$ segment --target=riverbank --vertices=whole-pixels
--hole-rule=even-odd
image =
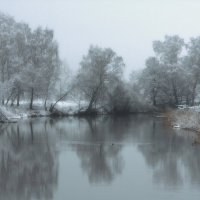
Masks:
[[[68,101],[58,102],[55,108],[51,113],[49,110],[44,110],[44,102],[43,102],[39,100],[34,102],[34,104],[33,109],[29,110],[29,103],[25,101],[21,102],[20,106],[0,106],[0,122],[5,122],[16,121],[21,119],[37,117],[58,117],[73,116],[77,116],[84,117],[82,116],[113,115],[120,115],[141,114],[152,114],[155,112],[159,112],[156,108],[148,106],[145,106],[141,108],[137,108],[137,110],[133,110],[128,112],[119,112],[115,113],[108,109],[102,108],[97,108],[89,112],[87,110],[87,104],[86,102],[76,103],[78,102]],[[1,116],[3,116],[3,119],[1,119]]]
[[[188,109],[186,110],[175,110],[168,112],[165,114],[168,122],[172,127],[177,128],[186,129],[194,131],[200,133],[200,113],[194,110]]]
[[[29,105],[26,101],[22,102],[20,106],[0,106],[0,122],[5,122],[16,121],[22,119],[35,117],[39,117],[58,116],[64,116],[75,115],[78,111],[84,109],[78,105],[76,104],[78,103],[70,102],[59,102],[54,111],[52,112],[49,111],[44,109],[43,103],[42,101],[38,101],[34,102],[34,106],[33,109],[29,109]]]

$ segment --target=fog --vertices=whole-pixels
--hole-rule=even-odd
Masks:
[[[23,21],[27,23],[35,29],[39,25],[43,27],[47,26],[55,31],[55,37],[58,41],[61,58],[66,60],[71,68],[75,70],[79,67],[79,63],[83,55],[86,54],[88,49],[91,44],[98,45],[102,47],[110,47],[123,57],[126,65],[125,74],[127,78],[130,72],[145,67],[145,59],[153,54],[152,45],[152,40],[162,40],[166,34],[169,35],[177,34],[181,37],[187,40],[191,37],[197,36],[200,32],[199,20],[200,16],[199,10],[200,6],[200,2],[193,0],[188,1],[174,0],[163,1],[159,0],[110,0],[108,1],[92,0],[31,0],[27,1],[23,0],[0,0],[0,10],[12,16],[18,21]]]

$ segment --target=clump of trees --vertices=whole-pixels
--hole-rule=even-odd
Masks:
[[[11,17],[0,13],[0,98],[3,105],[11,102],[11,106],[16,100],[19,107],[21,97],[28,99],[30,99],[30,109],[34,108],[33,107],[33,101],[35,97],[39,98],[43,98],[45,101],[44,105],[46,109],[46,102],[51,93],[54,83],[58,76],[58,69],[60,65],[60,61],[58,51],[58,47],[57,43],[54,39],[54,34],[52,30],[47,29],[43,29],[39,27],[33,31],[26,23],[18,23]]]
[[[122,57],[120,56],[110,48],[103,48],[96,46],[90,46],[87,55],[83,56],[78,72],[73,78],[69,76],[70,73],[65,63],[60,60],[57,41],[54,38],[54,32],[50,29],[38,27],[34,31],[26,23],[18,23],[11,17],[0,13],[0,100],[3,105],[13,104],[20,105],[20,100],[29,100],[29,109],[33,109],[33,105],[34,99],[43,99],[45,110],[49,109],[52,113],[54,111],[58,102],[65,99],[66,97],[80,100],[85,102],[86,107],[84,113],[95,113],[99,110],[110,113],[118,113],[143,112],[162,106],[176,106],[180,104],[194,105],[198,98],[200,78],[200,37],[193,38],[187,43],[177,35],[171,36],[165,36],[164,41],[153,41],[154,56],[147,59],[145,68],[139,72],[131,74],[129,82],[123,79],[123,72],[125,65]],[[51,98],[51,105],[47,102]]]
[[[97,109],[103,109],[109,112],[121,112],[124,108],[128,109],[130,102],[130,96],[125,88],[123,78],[123,73],[124,63],[122,57],[118,56],[111,48],[101,48],[97,46],[90,46],[87,56],[84,56],[80,64],[80,69],[74,79],[70,79],[70,82],[67,74],[66,73],[65,63],[61,62],[58,51],[58,46],[52,30],[46,29],[39,27],[33,30],[26,24],[17,22],[11,17],[0,13],[0,100],[3,105],[13,104],[20,105],[20,100],[29,100],[29,108],[33,110],[33,105],[34,99],[42,99],[44,102],[44,107],[47,111],[47,102],[49,98],[53,100],[48,109],[53,112],[58,102],[65,99],[68,95],[73,93],[73,98],[80,98],[88,103],[86,110],[87,113],[96,112]]]
[[[78,72],[76,80],[76,84],[79,93],[81,93],[88,102],[88,104],[86,112],[91,113],[97,106],[106,107],[108,103],[107,99],[111,97],[112,92],[118,87],[118,83],[122,81],[122,75],[124,64],[122,57],[118,56],[112,49],[108,48],[103,49],[99,47],[95,46],[91,46],[89,49],[88,54],[84,56],[80,64],[82,66]]]
[[[129,82],[123,80],[122,75],[124,64],[122,58],[117,56],[113,51],[106,49],[102,49],[98,47],[90,47],[88,54],[81,63],[81,68],[77,77],[77,81],[79,84],[79,88],[88,102],[88,110],[94,107],[102,105],[103,108],[109,112],[114,113],[147,112],[160,107],[176,107],[180,104],[186,104],[192,106],[199,101],[198,95],[200,92],[200,37],[193,38],[187,43],[177,35],[172,36],[165,36],[164,41],[153,41],[153,49],[156,56],[150,57],[146,60],[146,67],[138,73],[132,74]]]
[[[139,93],[134,90],[134,86],[128,82],[124,80],[123,76],[123,72],[125,65],[122,57],[117,55],[111,48],[101,48],[97,46],[91,46],[88,51],[88,55],[84,56],[80,64],[80,68],[76,76],[75,81],[75,85],[76,91],[75,96],[78,94],[82,96],[82,99],[87,102],[86,110],[83,112],[89,114],[98,112],[100,110],[107,113],[116,114],[125,114],[133,112],[139,112],[138,108],[141,104],[138,97]]]
[[[197,97],[199,92],[198,89],[200,78],[200,37],[193,38],[186,44],[183,39],[176,35],[174,36],[165,36],[164,41],[153,41],[153,49],[155,53],[155,57],[151,57],[146,60],[146,67],[143,71],[140,77],[140,85],[143,89],[143,95],[148,99],[151,104],[155,106],[164,105],[176,106],[179,104],[185,104],[193,106]]]

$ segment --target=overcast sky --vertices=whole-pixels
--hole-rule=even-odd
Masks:
[[[182,37],[187,40],[191,37],[200,35],[200,0],[112,0],[0,0],[0,10],[13,16],[18,21],[22,21],[27,22],[30,26],[34,28],[40,25],[49,28],[54,29],[55,33],[55,37],[59,44],[61,58],[66,59],[70,67],[74,69],[78,68],[83,54],[86,54],[88,49],[91,44],[98,45],[102,47],[110,47],[125,59],[126,67],[126,75],[130,72],[144,67],[146,58],[153,55],[152,44],[152,40],[162,40],[166,34],[170,35],[174,34],[178,34]]]

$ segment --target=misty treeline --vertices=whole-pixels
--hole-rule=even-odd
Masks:
[[[107,108],[112,104],[114,110],[122,101],[126,108],[126,101],[129,101],[129,95],[122,80],[122,76],[124,64],[122,58],[116,55],[116,53],[110,48],[104,49],[91,46],[87,56],[84,57],[80,64],[80,69],[77,74],[72,77],[64,62],[62,62],[59,56],[58,45],[55,39],[53,30],[39,27],[33,30],[29,26],[28,24],[16,22],[13,18],[4,14],[0,14],[0,97],[2,105],[15,105],[20,106],[21,101],[29,101],[29,109],[33,109],[34,100],[38,99],[43,100],[45,109],[54,110],[56,103],[67,98],[88,102],[87,111],[91,112],[96,108]],[[123,95],[123,99],[119,97]]]
[[[145,111],[160,106],[175,106],[179,104],[183,104],[194,105],[198,93],[200,76],[200,37],[193,38],[186,44],[183,39],[178,36],[166,36],[163,41],[153,41],[153,48],[156,56],[146,59],[146,68],[138,72],[133,72],[128,81],[123,78],[123,73],[125,65],[122,57],[118,56],[111,48],[101,48],[97,46],[90,46],[89,50],[80,63],[80,68],[76,74],[72,74],[66,64],[60,59],[58,45],[55,39],[53,30],[39,27],[34,30],[30,28],[28,24],[16,22],[13,18],[4,14],[0,14],[0,96],[1,104],[6,105],[14,105],[19,106],[22,101],[29,102],[29,108],[33,110],[34,100],[38,99],[43,101],[45,110],[53,111],[59,101],[68,99],[86,103],[86,112],[95,112],[99,110],[112,113],[119,113]]]
[[[50,93],[58,75],[60,62],[58,52],[58,45],[54,39],[53,30],[43,29],[39,27],[33,31],[26,23],[16,23],[14,19],[1,13],[0,15],[0,82],[0,92],[1,100],[2,104],[6,104],[11,103],[11,105],[16,101],[18,106],[20,104],[20,100],[22,97],[25,98],[30,99],[30,107],[32,110],[34,97],[40,97],[46,100],[50,94]]]

